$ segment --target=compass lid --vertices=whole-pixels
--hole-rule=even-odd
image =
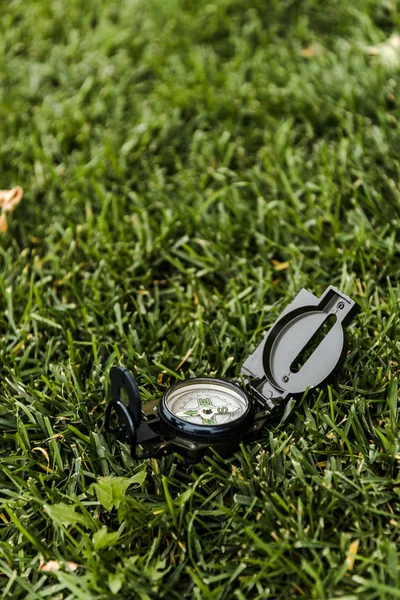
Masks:
[[[108,433],[117,433],[118,439],[122,442],[127,443],[133,447],[136,445],[137,434],[141,421],[141,402],[139,392],[133,376],[127,368],[120,366],[111,368],[111,394],[112,400],[108,406],[106,412],[106,417],[105,428]],[[114,410],[118,420],[118,429],[111,428],[111,418]]]
[[[243,364],[241,373],[250,379],[250,384],[256,396],[271,410],[276,404],[277,400],[303,393],[306,389],[315,387],[326,381],[343,363],[346,351],[345,327],[351,322],[359,308],[352,299],[333,286],[329,286],[319,299],[303,288],[292,302],[282,313],[275,322],[261,343]]]

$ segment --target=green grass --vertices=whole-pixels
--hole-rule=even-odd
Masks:
[[[0,65],[0,189],[21,185],[26,192],[0,242],[0,590],[0,599],[79,599],[110,598],[223,600],[276,599],[399,599],[400,502],[398,384],[400,316],[400,254],[399,69],[367,55],[363,47],[382,42],[400,27],[400,11],[395,0],[271,1],[107,0],[4,0],[1,4]],[[241,447],[231,459],[212,456],[189,469],[175,456],[135,463],[126,449],[104,435],[104,410],[109,397],[109,369],[120,362],[133,369],[144,400],[157,398],[174,379],[204,374],[233,377],[270,325],[303,285],[318,295],[331,283],[358,300],[362,310],[350,332],[350,352],[337,382],[296,402],[287,421],[272,420],[259,443]],[[58,572],[39,569],[53,559],[60,564]],[[312,43],[317,50],[309,59],[300,53]]]

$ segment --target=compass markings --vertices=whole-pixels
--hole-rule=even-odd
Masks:
[[[224,391],[215,390],[211,395],[205,395],[203,391],[197,391],[191,390],[181,395],[179,404],[176,408],[175,416],[180,417],[191,422],[196,422],[198,420],[204,425],[216,425],[220,422],[224,423],[238,418],[243,411],[242,402],[238,406],[231,396]]]

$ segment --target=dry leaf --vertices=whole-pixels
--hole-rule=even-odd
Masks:
[[[39,568],[39,570],[45,572],[54,572],[60,570],[61,564],[56,561],[52,560],[46,563],[42,562],[42,559]]]
[[[319,56],[323,54],[325,50],[323,46],[320,44],[316,42],[311,44],[307,47],[301,49],[300,54],[305,58],[311,58],[317,56]]]
[[[8,228],[6,216],[7,215],[3,214],[0,217],[0,231],[3,232],[7,231]]]
[[[49,455],[48,453],[44,448],[40,447],[36,447],[32,449],[32,453],[34,451],[40,451],[45,457],[47,461],[49,467],[50,461]]]
[[[4,212],[12,212],[21,200],[23,195],[23,191],[21,187],[18,186],[9,190],[0,190],[0,206]]]
[[[64,436],[64,434],[62,433],[58,433],[56,434],[55,434],[49,437],[48,440],[60,438],[63,438]]]
[[[281,271],[287,269],[290,265],[290,261],[282,262],[280,262],[274,259],[271,261],[274,266],[274,270],[277,271]]]
[[[183,552],[186,552],[186,548],[184,544],[180,541],[177,542],[179,546]]]
[[[6,213],[11,213],[19,203],[22,199],[23,195],[23,191],[21,187],[17,186],[9,190],[0,190],[0,208],[2,209],[2,213],[0,217],[0,231],[4,232],[8,229]]]
[[[77,564],[69,561],[65,563],[61,563],[55,560],[51,560],[45,563],[43,555],[40,558],[39,570],[43,572],[56,572],[60,570],[63,566],[70,571],[74,571],[79,568]]]
[[[347,566],[347,570],[352,570],[354,565],[355,557],[358,551],[359,545],[359,540],[356,540],[350,544],[346,559]]]
[[[389,67],[394,67],[400,65],[400,36],[398,33],[394,33],[384,42],[381,43],[374,46],[369,46],[365,47],[365,51],[371,56],[377,56],[383,64]]]
[[[185,355],[179,364],[176,368],[176,371],[178,371],[183,365],[193,352],[193,348],[190,348],[186,353]]]

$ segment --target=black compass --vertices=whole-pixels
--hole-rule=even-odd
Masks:
[[[298,396],[308,389],[325,383],[342,365],[346,355],[346,342],[345,329],[358,311],[358,307],[353,300],[333,286],[329,286],[320,299],[303,289],[277,319],[259,346],[243,363],[240,383],[216,378],[199,377],[180,381],[168,389],[155,406],[151,404],[142,408],[139,393],[132,374],[124,367],[114,367],[111,372],[111,390],[112,400],[106,410],[106,431],[115,433],[120,441],[130,445],[133,457],[159,456],[173,449],[183,450],[189,458],[199,457],[211,446],[222,452],[232,452],[239,442],[254,439],[272,412],[283,406],[289,398]],[[112,430],[111,423],[113,413],[117,416],[118,426]],[[142,447],[142,454],[137,456],[137,446]]]

